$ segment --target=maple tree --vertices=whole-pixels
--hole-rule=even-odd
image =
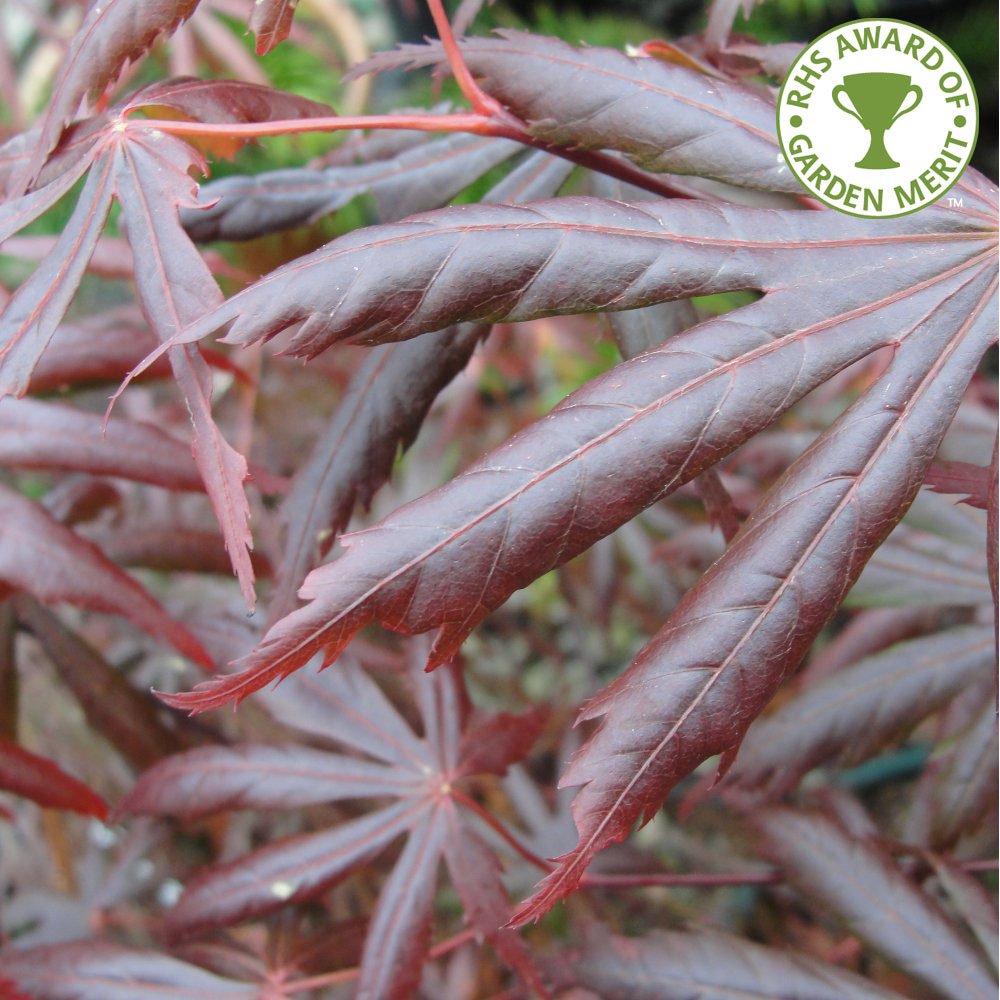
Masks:
[[[996,908],[979,874],[995,869],[996,747],[994,696],[997,536],[996,343],[997,186],[971,167],[938,204],[896,220],[848,218],[815,202],[783,164],[774,130],[774,92],[799,47],[761,44],[731,32],[737,4],[716,0],[704,33],[623,53],[512,30],[462,39],[478,10],[466,0],[451,25],[439,0],[428,0],[440,39],[376,54],[350,70],[352,103],[365,98],[356,81],[399,67],[449,70],[465,104],[355,115],[271,86],[225,20],[243,13],[221,0],[101,0],[90,5],[66,48],[40,121],[28,128],[10,51],[0,55],[0,84],[19,130],[0,149],[0,241],[27,269],[3,271],[0,343],[0,781],[12,830],[35,831],[63,873],[59,906],[27,862],[1,918],[0,996],[370,997],[535,996],[987,997],[994,993]],[[250,141],[351,132],[311,163],[209,178]],[[256,52],[310,43],[284,0],[251,5]],[[100,852],[59,848],[87,823],[30,804],[113,821]],[[191,74],[206,44],[239,79],[156,75],[156,60]],[[718,921],[662,892],[716,894]],[[756,887],[752,915],[731,903],[733,887]],[[353,28],[326,18],[352,59]],[[49,710],[76,721],[57,734],[44,718]]]

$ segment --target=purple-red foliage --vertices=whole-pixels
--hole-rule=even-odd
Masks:
[[[981,879],[994,866],[997,757],[994,699],[997,530],[996,381],[984,359],[997,342],[997,187],[971,167],[937,205],[896,220],[862,220],[819,207],[784,168],[774,130],[774,89],[792,53],[729,34],[737,4],[715,0],[704,35],[621,52],[510,31],[455,41],[439,0],[428,0],[442,40],[376,55],[353,71],[448,66],[467,104],[357,117],[274,87],[221,20],[246,13],[228,1],[51,3],[26,29],[62,52],[46,109],[32,127],[25,119],[18,54],[0,38],[0,93],[17,128],[0,149],[0,238],[20,265],[0,271],[0,788],[4,908],[0,913],[0,997],[38,998],[529,997],[987,998],[995,993],[996,906]],[[215,161],[267,136],[366,129],[311,163],[208,181]],[[310,43],[287,0],[250,5],[256,52]],[[248,79],[178,76],[137,87],[163,63],[197,67],[196,36]],[[456,18],[466,28],[479,6],[466,0]]]

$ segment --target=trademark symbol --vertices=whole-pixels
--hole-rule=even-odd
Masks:
[[[948,202],[949,206],[955,208],[963,208],[963,197],[954,198],[956,197],[949,197]]]

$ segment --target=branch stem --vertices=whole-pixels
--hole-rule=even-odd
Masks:
[[[486,117],[502,118],[506,116],[505,110],[498,101],[483,91],[475,81],[461,53],[441,0],[427,0],[429,8],[441,41],[450,68],[460,89],[475,111]]]
[[[152,119],[134,120],[129,124],[178,136],[209,136],[249,140],[270,136],[364,129],[391,129],[449,133],[465,133],[513,140],[615,178],[665,198],[707,198],[711,196],[662,177],[648,174],[621,157],[598,151],[576,150],[553,146],[531,135],[522,124],[505,112],[501,119],[475,113],[359,116],[284,120],[256,123],[208,123],[192,121]]]
[[[600,151],[565,148],[551,145],[533,136],[524,128],[506,128],[498,123],[490,134],[512,139],[629,184],[665,198],[676,198],[718,200],[716,196],[677,182],[664,176],[650,174],[634,165],[623,157]]]
[[[472,798],[454,786],[451,791],[451,798],[472,812],[499,834],[504,841],[517,853],[529,863],[546,872],[551,871],[553,867],[549,862],[535,854],[515,837],[504,825]]]
[[[440,114],[422,114],[406,115],[402,114],[322,117],[250,123],[209,123],[193,121],[152,119],[129,119],[130,125],[180,136],[211,136],[249,140],[269,136],[363,129],[393,129],[432,132],[465,132],[484,135],[495,135],[494,125],[488,117],[475,113]]]
[[[671,873],[667,872],[647,873],[606,874],[592,873],[584,875],[582,885],[592,887],[617,888],[635,888],[651,886],[690,886],[707,887],[752,884],[771,884],[781,881],[780,873],[770,870],[752,872],[734,873]],[[501,836],[506,843],[528,862],[543,871],[548,872],[553,871],[554,865],[534,853],[517,839],[503,824],[474,800],[459,789],[453,788],[451,792],[452,798],[479,817]]]
[[[288,996],[321,988],[350,982],[358,978],[360,974],[360,967],[351,967],[333,972],[295,980],[281,985],[281,989],[284,995]]]

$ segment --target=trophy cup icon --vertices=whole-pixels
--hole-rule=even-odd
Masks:
[[[870,145],[866,154],[854,166],[870,169],[888,169],[900,166],[888,153],[884,140],[885,133],[901,116],[913,110],[922,102],[922,91],[906,74],[870,72],[844,76],[844,83],[833,88],[832,99],[839,109],[853,116],[871,135]],[[903,105],[911,93],[915,96],[915,100],[904,109]],[[845,94],[853,108],[841,102]]]

